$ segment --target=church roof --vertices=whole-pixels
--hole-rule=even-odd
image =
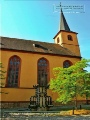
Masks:
[[[1,41],[0,43],[1,49],[12,50],[14,50],[26,52],[31,52],[43,54],[48,54],[57,55],[70,56],[75,57],[79,57],[81,56],[76,56],[76,55],[66,48],[63,47],[58,44],[52,43],[43,42],[30,40],[26,40],[14,38],[2,37],[1,36]]]
[[[70,29],[66,20],[63,13],[62,8],[61,9],[60,22],[60,29],[59,30],[71,31],[70,30]]]

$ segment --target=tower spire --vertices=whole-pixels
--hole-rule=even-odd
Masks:
[[[62,9],[61,2],[60,4],[60,9],[61,7],[60,16],[60,21],[59,32],[61,30],[70,31],[70,29],[64,16]]]

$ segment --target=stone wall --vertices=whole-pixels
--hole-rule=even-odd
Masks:
[[[29,102],[3,102],[2,104],[1,102],[0,108],[28,108],[29,104]]]
[[[29,105],[29,101],[25,102],[27,101],[23,102],[3,102],[0,104],[0,108],[28,108]],[[66,106],[64,105],[66,104],[62,104],[58,102],[54,102],[53,100],[53,105],[56,106]],[[82,100],[84,101],[77,101],[77,105],[87,104],[86,100]],[[70,102],[67,104],[66,105],[74,105],[74,101]],[[90,100],[88,100],[88,104],[90,104]]]
[[[68,104],[63,104],[59,102],[54,102],[53,100],[53,105],[56,106],[63,106],[67,105],[65,106],[70,105],[74,105],[75,103],[75,101],[68,102]],[[86,101],[87,100],[78,100],[77,103],[77,105],[83,105],[90,104],[90,100]]]

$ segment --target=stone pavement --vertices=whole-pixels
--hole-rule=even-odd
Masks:
[[[90,116],[15,116],[17,117],[13,117],[1,118],[0,120],[90,120]]]
[[[61,116],[57,114],[59,113],[50,114],[52,113],[46,114],[48,113],[13,113],[9,114],[8,112],[8,114],[6,113],[4,114],[3,114],[1,119],[0,120],[90,120],[90,115],[79,115],[75,116],[77,115],[69,116]]]
[[[33,112],[27,109],[28,108],[18,109],[3,109],[0,111],[1,115],[0,116],[0,120],[90,120],[90,115],[77,115],[69,116],[66,114],[67,115],[63,114],[66,116],[62,116],[62,112],[66,112],[65,111],[61,111],[59,110],[64,110],[64,106],[63,109],[60,105],[60,107],[54,107],[50,110],[52,111],[40,111],[42,112],[38,111],[33,111]],[[90,105],[86,106],[82,106],[82,108],[86,107],[90,109]],[[72,107],[73,106],[69,107],[67,107],[71,109]],[[66,110],[66,107],[65,108]]]

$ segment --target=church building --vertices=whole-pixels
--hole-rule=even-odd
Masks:
[[[62,10],[61,9],[60,18],[60,28],[58,32],[54,37],[54,43],[43,42],[31,40],[19,39],[17,38],[1,37],[1,43],[0,41],[1,51],[1,61],[3,65],[4,68],[2,69],[6,71],[5,76],[4,84],[1,89],[3,93],[1,96],[2,107],[7,107],[9,106],[14,107],[19,105],[23,106],[27,106],[30,100],[30,97],[34,95],[35,94],[35,90],[33,89],[33,85],[35,85],[43,83],[49,84],[50,79],[53,78],[53,68],[58,67],[64,67],[66,68],[76,63],[76,62],[81,60],[80,48],[79,45],[77,35],[79,33],[71,31],[66,20]],[[48,93],[47,94],[51,96],[53,101],[55,101],[57,97],[57,94],[52,92],[52,90],[48,89]],[[85,100],[85,98],[80,98],[80,100]]]

